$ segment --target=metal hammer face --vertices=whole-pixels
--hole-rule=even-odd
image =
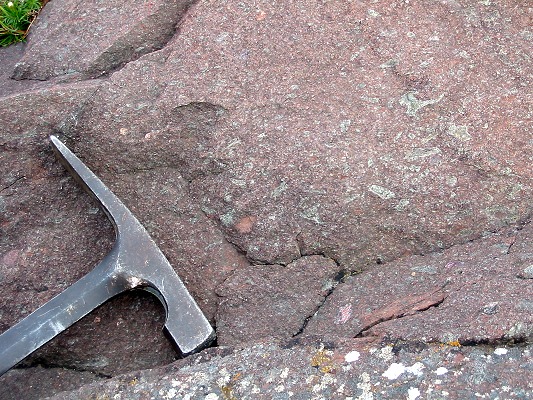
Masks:
[[[98,177],[55,136],[50,136],[51,143],[60,161],[87,191],[99,202],[115,228],[116,241],[112,250],[91,272],[9,329],[0,335],[0,376],[24,358],[96,308],[116,295],[128,290],[139,288],[146,290],[156,295],[162,303],[166,311],[165,329],[183,355],[188,355],[208,345],[215,337],[214,330],[166,258],[140,223],[127,208],[103,183]]]

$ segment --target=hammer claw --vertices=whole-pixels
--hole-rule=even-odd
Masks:
[[[94,309],[119,293],[136,288],[142,288],[156,295],[164,306],[167,314],[165,328],[184,356],[190,354],[208,345],[215,337],[214,330],[166,258],[144,228],[128,209],[82,161],[77,157],[54,135],[50,139],[57,156],[62,163],[88,192],[93,197],[100,203],[115,228],[116,240],[112,250],[91,272],[18,323],[0,335],[0,376],[20,361]]]

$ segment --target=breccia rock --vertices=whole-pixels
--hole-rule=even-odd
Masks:
[[[221,341],[236,347],[235,363],[264,356],[255,377],[217,376],[229,349],[210,349],[196,358],[172,364],[180,376],[174,388],[157,386],[168,377],[160,368],[141,374],[142,386],[124,386],[118,395],[126,397],[161,389],[167,397],[187,392],[190,365],[202,372],[211,398],[267,384],[265,375],[279,366],[280,375],[301,356],[312,366],[311,390],[340,390],[357,397],[398,373],[412,384],[389,397],[419,397],[431,390],[465,395],[473,386],[462,386],[462,377],[471,376],[481,394],[504,389],[526,398],[532,387],[511,371],[529,366],[531,334],[531,275],[532,153],[528,81],[531,77],[529,7],[520,2],[326,2],[313,0],[279,1],[142,1],[102,4],[55,0],[47,4],[28,41],[14,50],[0,49],[0,164],[4,173],[0,175],[0,325],[4,330],[92,268],[112,246],[112,230],[102,213],[57,164],[47,143],[48,134],[58,134],[117,194],[146,227],[219,332]],[[35,365],[71,368],[70,383],[79,371],[90,371],[96,378],[169,364],[177,355],[160,332],[163,314],[156,300],[133,293],[103,306],[25,362],[28,369],[13,371],[0,379],[3,384],[33,373]],[[412,351],[418,351],[427,376],[442,382],[417,385]],[[356,346],[335,354],[326,345],[354,338],[370,345],[364,352]],[[38,391],[26,390],[27,399],[58,393],[44,374]],[[274,338],[295,350],[254,347],[253,341]],[[372,347],[390,362],[372,370]],[[331,374],[328,358],[341,358],[342,377]],[[356,358],[352,350],[361,354],[353,376],[343,368]],[[306,340],[317,334],[325,347],[306,347]],[[133,375],[111,380],[105,393],[119,382],[136,382]],[[67,396],[82,398],[101,386],[92,386]],[[508,386],[498,387],[494,375],[509,374]],[[297,392],[296,387],[281,379],[275,387]],[[441,372],[453,364],[459,380]],[[430,352],[450,351],[432,360]],[[295,386],[310,376],[297,375]],[[404,359],[399,343],[410,351]],[[212,356],[207,364],[193,363]],[[392,348],[380,342],[397,341]],[[338,386],[325,385],[336,378]]]

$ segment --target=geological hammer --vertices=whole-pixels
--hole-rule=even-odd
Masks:
[[[162,303],[166,312],[165,329],[184,357],[201,349],[210,344],[215,339],[215,332],[198,306],[166,258],[141,224],[129,210],[81,160],[75,155],[55,136],[50,136],[52,146],[60,161],[89,194],[96,199],[114,226],[116,240],[113,249],[92,271],[12,327],[0,335],[0,376],[20,361],[106,301],[123,292],[134,289],[143,289],[155,295]]]

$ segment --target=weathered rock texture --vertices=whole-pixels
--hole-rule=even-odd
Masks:
[[[32,31],[25,54],[14,69],[13,79],[47,80],[54,77],[79,78],[95,77],[106,74],[143,55],[163,47],[174,35],[178,22],[193,0],[136,0],[118,1],[100,0],[88,2],[79,0],[53,0],[43,10],[35,27]]]
[[[511,348],[481,346],[477,347],[381,345],[371,345],[359,340],[339,342],[291,345],[280,347],[270,344],[258,344],[245,349],[232,352],[221,350],[191,357],[186,363],[180,363],[163,369],[127,375],[107,382],[98,382],[71,393],[56,395],[53,400],[74,400],[106,398],[135,400],[155,398],[162,399],[277,399],[441,399],[466,400],[482,398],[528,399],[533,393],[533,385],[528,376],[532,371],[532,346]]]
[[[503,18],[496,30],[481,21],[490,10],[480,4],[474,8],[445,3],[434,5],[429,13],[415,6],[383,4],[379,12],[359,5],[307,1],[281,5],[266,2],[243,8],[230,1],[220,3],[200,2],[181,24],[180,34],[165,49],[131,64],[111,76],[89,103],[78,128],[65,133],[76,139],[79,151],[102,166],[120,172],[155,166],[172,166],[191,180],[190,193],[206,214],[218,222],[225,235],[254,262],[287,264],[305,254],[324,254],[355,270],[366,264],[394,259],[401,255],[432,251],[478,238],[485,232],[527,220],[531,211],[531,145],[527,122],[530,110],[525,95],[529,66],[519,13],[509,23]],[[210,121],[207,127],[184,133],[184,122],[191,118]],[[400,23],[416,19],[417,24]]]
[[[456,246],[441,253],[404,258],[383,268],[375,268],[362,274],[350,277],[338,287],[307,325],[305,333],[330,337],[356,337],[367,336],[390,341],[416,341],[444,343],[457,342],[464,344],[487,343],[523,343],[533,341],[533,288],[525,276],[533,263],[532,224],[520,231],[507,231],[466,245]],[[528,250],[513,246],[516,242],[527,243]]]
[[[103,378],[88,372],[81,372],[59,368],[49,368],[38,367],[30,369],[17,369],[9,372],[9,379],[4,379],[0,388],[0,398],[5,399],[30,399],[47,397],[51,394],[75,389],[83,385],[88,384],[103,379]]]
[[[333,342],[354,338],[378,349],[381,340],[423,344],[419,359],[428,370],[449,356],[440,346],[466,344],[463,374],[438,378],[457,399],[478,387],[481,394],[505,389],[491,378],[466,378],[482,371],[480,360],[489,360],[491,374],[506,376],[509,390],[524,398],[532,388],[511,371],[531,367],[532,297],[533,256],[531,231],[533,139],[531,133],[531,9],[524,1],[424,1],[328,2],[308,0],[283,1],[180,1],[74,2],[51,0],[36,22],[27,45],[0,50],[0,219],[0,330],[6,329],[90,270],[111,248],[114,233],[103,215],[54,159],[47,137],[52,133],[60,136],[132,210],[154,238],[217,329],[220,343],[243,347],[232,363],[265,353],[249,342],[271,339],[286,341],[295,335],[294,349],[268,348],[273,359],[263,358],[254,382],[272,394],[270,372],[286,355],[291,365],[311,351],[297,341],[316,334]],[[35,365],[71,368],[71,382],[85,383],[87,370],[99,378],[170,363],[177,356],[160,331],[164,312],[153,298],[133,292],[100,308],[24,362],[27,369],[12,371],[0,379],[1,385],[17,384],[23,375],[36,376]],[[379,391],[367,381],[387,369],[361,354],[361,369],[311,378],[311,389],[301,388],[303,375],[280,392],[307,393],[324,380],[334,379],[355,397],[372,386],[375,397],[398,398],[385,383]],[[203,376],[207,392],[231,398],[231,380],[214,389],[227,357],[194,366]],[[163,389],[166,372],[154,369],[142,390]],[[429,380],[419,386],[407,381],[400,398],[430,391]],[[485,344],[503,346],[517,356],[501,361]],[[49,389],[25,392],[28,399],[55,393],[59,388],[42,384]],[[181,381],[160,393],[159,398],[185,391]],[[396,360],[407,368],[415,363],[409,351]],[[181,360],[175,367],[185,377],[191,367]],[[251,384],[235,392],[254,399]],[[125,385],[118,394],[127,398],[137,389]],[[69,396],[88,397],[97,386]]]
[[[342,273],[333,261],[320,256],[311,256],[302,258],[285,267],[279,266],[253,266],[236,271],[216,292],[222,297],[218,310],[217,321],[218,345],[234,345],[261,340],[276,338],[290,338],[299,334],[305,326],[308,318],[314,314],[334,288]]]

